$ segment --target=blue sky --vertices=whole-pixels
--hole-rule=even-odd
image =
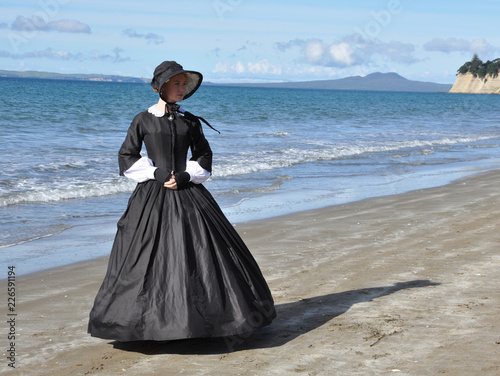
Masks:
[[[409,79],[453,84],[457,69],[476,52],[483,61],[500,58],[500,35],[497,30],[500,19],[500,0],[465,1],[391,0],[325,1],[195,0],[186,2],[150,0],[135,1],[101,0],[2,0],[0,16],[0,69],[21,71],[34,70],[64,73],[93,73],[148,77],[162,60],[176,60],[186,68],[201,71],[209,82],[227,82],[297,81],[341,78],[356,75],[364,76],[374,72],[396,72]]]

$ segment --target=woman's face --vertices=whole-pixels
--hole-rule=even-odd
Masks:
[[[170,78],[167,83],[163,85],[162,90],[162,98],[166,99],[167,102],[172,103],[178,102],[182,101],[186,92],[188,82],[186,74],[180,73]]]

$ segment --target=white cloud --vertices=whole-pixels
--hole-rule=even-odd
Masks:
[[[244,63],[238,62],[236,65],[235,69],[236,73],[240,74],[245,73],[246,70],[243,64]]]
[[[212,71],[212,73],[227,73],[229,70],[229,65],[226,63],[224,63],[218,62]]]
[[[131,38],[135,38],[144,39],[149,43],[153,43],[157,45],[160,44],[164,43],[164,39],[163,36],[154,33],[150,33],[144,34],[138,33],[134,30],[129,28],[123,31],[123,34]]]
[[[89,26],[85,24],[75,20],[59,20],[57,21],[53,21],[48,23],[49,29],[61,32],[72,33],[91,33],[91,30]]]
[[[357,59],[355,55],[355,50],[351,44],[343,41],[337,43],[329,44],[317,39],[303,41],[302,53],[303,55],[302,60],[310,64],[315,65],[337,67],[346,67],[354,65],[357,63]],[[295,40],[292,46],[300,46],[299,40]]]
[[[371,61],[374,56],[379,56],[387,59],[393,62],[408,64],[412,64],[420,61],[420,59],[415,58],[413,55],[416,49],[414,45],[397,41],[383,42],[379,40],[370,40],[362,43],[358,53],[362,62]]]
[[[92,58],[93,60],[108,61],[114,63],[121,63],[126,62],[131,60],[130,58],[121,56],[123,49],[117,47],[112,50],[113,54],[101,54],[97,51],[94,51],[94,55]]]
[[[25,52],[23,53],[12,53],[4,50],[0,50],[0,58],[9,58],[14,60],[29,59],[46,59],[53,60],[76,61],[106,61],[114,63],[120,63],[130,61],[130,58],[121,56],[123,50],[117,47],[110,54],[102,54],[97,51],[93,51],[87,55],[80,53],[72,53],[67,50],[54,50],[51,48],[47,48],[43,50]]]
[[[414,63],[418,61],[413,55],[415,51],[415,45],[396,41],[384,42],[378,39],[367,39],[358,33],[348,35],[333,43],[328,43],[318,39],[307,39],[309,40],[295,39],[288,42],[275,43],[274,48],[284,53],[291,48],[299,48],[302,54],[302,61],[314,65],[337,67],[341,68],[368,64],[372,63],[375,56],[384,58],[390,61],[408,64]]]
[[[80,53],[76,54],[71,53],[66,50],[55,50],[48,48],[44,50],[32,51],[21,53],[12,53],[5,51],[0,51],[0,57],[15,59],[13,60],[38,58],[56,60],[71,60],[82,61],[83,57]]]
[[[279,64],[274,64],[265,59],[255,62],[249,62],[245,64],[240,61],[233,64],[225,62],[218,62],[212,72],[214,75],[210,80],[215,82],[218,81],[232,82],[239,81],[252,82],[263,81],[267,82],[274,81],[279,82],[285,80],[294,80],[309,79],[313,77],[320,79],[327,79],[339,76],[342,72],[334,67],[316,66],[312,65],[283,63]]]
[[[218,62],[212,73],[229,73],[236,74],[240,75],[245,74],[261,76],[279,76],[283,73],[281,65],[272,64],[266,59],[256,62],[249,62],[245,64],[240,61],[234,64],[224,63]]]
[[[11,26],[12,30],[23,31],[48,31],[49,29],[47,24],[42,18],[38,16],[34,16],[30,19],[23,16],[18,16]]]
[[[250,62],[247,64],[248,68],[248,70],[251,74],[262,75],[278,75],[278,76],[282,74],[282,70],[280,66],[278,65],[272,64],[266,59],[265,59],[255,63]]]
[[[306,43],[306,41],[302,39],[296,38],[296,39],[286,42],[278,42],[274,44],[274,48],[282,52],[294,47],[304,47]]]
[[[11,26],[12,30],[29,32],[42,31],[56,31],[66,33],[91,33],[91,30],[89,26],[77,20],[61,20],[46,22],[42,17],[34,15],[30,18],[22,16],[18,16]]]
[[[341,66],[349,66],[355,64],[355,59],[353,56],[354,51],[352,49],[347,43],[343,42],[341,43],[332,45],[329,52],[334,62]]]
[[[312,64],[316,64],[320,62],[324,54],[324,48],[323,43],[319,42],[321,41],[314,41],[308,42],[305,47],[305,52],[306,60]]]
[[[491,53],[499,50],[499,49],[489,44],[484,38],[480,38],[470,41],[465,39],[449,38],[445,39],[441,38],[434,38],[429,42],[424,45],[424,49],[428,51],[443,52],[443,53],[458,52],[465,52],[476,53],[480,54]]]

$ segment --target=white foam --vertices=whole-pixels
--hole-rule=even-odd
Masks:
[[[122,193],[131,192],[135,187],[136,183],[123,179],[117,179],[116,182],[109,182],[105,183],[97,182],[90,182],[86,184],[76,185],[69,185],[55,188],[53,187],[41,187],[38,189],[15,193],[0,197],[0,207],[24,203],[45,202],[49,202],[73,199],[79,199],[95,197],[100,197]]]
[[[494,137],[461,137],[457,138],[444,138],[432,140],[420,140],[394,141],[390,143],[379,144],[378,142],[339,145],[330,143],[321,142],[321,148],[311,149],[305,149],[291,148],[268,151],[261,151],[241,153],[235,156],[230,156],[227,161],[223,160],[220,166],[214,166],[214,172],[215,176],[225,177],[230,176],[252,174],[261,171],[267,171],[279,168],[290,167],[299,164],[309,163],[323,161],[329,161],[341,158],[345,158],[370,153],[397,151],[403,149],[425,147],[427,148],[425,152],[429,153],[428,147],[438,147],[444,145],[450,145],[462,143],[470,143],[492,138]]]
[[[287,148],[263,151],[242,152],[219,158],[213,169],[215,178],[253,174],[264,171],[289,167],[296,165],[358,156],[363,154],[385,152],[393,152],[403,149],[425,148],[422,153],[431,155],[432,149],[455,144],[468,144],[497,137],[472,137],[442,138],[430,140],[414,140],[396,141],[381,143],[374,141],[368,142],[364,141],[342,144],[320,141],[311,149]],[[100,176],[95,175],[92,181],[77,181],[73,179],[63,179],[48,181],[41,181],[35,178],[12,181],[9,188],[0,189],[0,207],[24,203],[47,202],[108,196],[128,192],[132,192],[137,184],[125,178],[113,178],[106,181]],[[69,167],[80,168],[85,167],[90,161],[67,161],[41,165],[38,168],[56,170]],[[100,173],[106,175],[105,170]]]

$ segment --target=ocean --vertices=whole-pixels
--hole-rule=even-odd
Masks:
[[[274,217],[303,210],[326,207],[374,197],[443,185],[462,177],[498,168],[500,160],[500,97],[491,95],[352,91],[336,91],[231,87],[203,85],[194,96],[181,103],[185,109],[208,120],[221,134],[205,127],[205,134],[214,152],[213,176],[205,183],[232,223],[238,223]],[[13,264],[19,273],[27,273],[107,255],[110,251],[118,221],[136,184],[118,175],[117,154],[132,119],[157,101],[157,96],[148,84],[140,84],[0,78],[0,135],[4,151],[0,164],[0,255],[0,271]]]

